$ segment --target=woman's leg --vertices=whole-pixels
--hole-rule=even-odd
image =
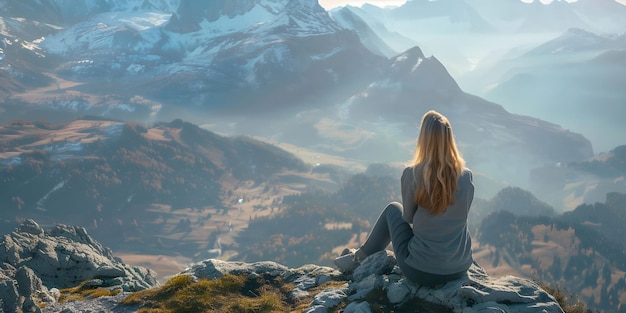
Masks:
[[[408,255],[408,244],[413,235],[411,226],[402,219],[402,205],[397,202],[390,202],[381,213],[364,244],[359,249],[366,257],[376,252],[384,250],[391,242],[399,264],[402,264]]]
[[[402,205],[396,202],[392,202],[384,209],[375,224],[366,241],[356,254],[362,261],[365,257],[382,250],[391,242],[398,265],[406,277],[410,280],[417,283],[428,286],[433,286],[457,279],[466,274],[464,272],[448,275],[442,275],[432,274],[420,271],[408,265],[406,261],[409,255],[408,244],[413,235],[412,227],[402,219]],[[362,258],[358,255],[361,254]]]

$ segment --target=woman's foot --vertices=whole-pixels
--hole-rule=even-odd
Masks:
[[[351,272],[355,270],[360,264],[360,263],[365,257],[362,252],[358,249],[347,249],[347,248],[342,251],[341,256],[335,259],[334,263],[341,272]]]

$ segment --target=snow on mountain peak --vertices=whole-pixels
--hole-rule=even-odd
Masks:
[[[264,25],[271,28],[280,27],[299,31],[327,33],[336,31],[340,28],[331,20],[327,13],[316,0],[219,0],[212,2],[182,2],[178,10],[172,17],[167,27],[168,30],[177,33],[189,33],[207,29],[214,34],[234,32],[252,29]]]

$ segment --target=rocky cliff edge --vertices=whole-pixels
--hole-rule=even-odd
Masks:
[[[432,288],[417,285],[405,279],[397,265],[393,251],[382,251],[369,257],[351,274],[342,273],[333,268],[311,264],[294,269],[271,261],[248,263],[209,259],[194,264],[180,274],[189,275],[196,279],[217,279],[227,274],[271,278],[265,281],[274,281],[278,278],[292,286],[287,295],[288,301],[298,302],[302,299],[313,299],[304,312],[313,313],[335,312],[340,307],[344,313],[371,312],[378,310],[370,301],[373,293],[378,294],[377,306],[381,305],[398,307],[417,306],[410,312],[564,312],[556,300],[532,281],[512,276],[491,278],[478,263],[472,265],[466,277]],[[148,269],[130,266],[113,257],[111,251],[103,247],[89,236],[84,228],[58,225],[48,233],[31,220],[27,220],[14,232],[4,236],[0,242],[0,297],[3,301],[1,308],[6,312],[133,312],[138,308],[125,307],[119,303],[127,293],[158,286],[155,273]],[[120,288],[124,291],[118,295],[58,304],[59,288],[75,286],[86,281],[94,284],[100,288]],[[331,286],[340,286],[320,290],[319,286],[332,281],[340,283]]]
[[[85,228],[65,225],[57,225],[47,232],[33,220],[26,220],[13,232],[0,238],[0,312],[41,312],[40,308],[58,302],[60,294],[59,289],[74,287],[86,283],[95,288],[118,289],[122,292],[138,291],[158,285],[155,272],[146,268],[126,265],[119,259],[114,257],[111,251],[101,245],[88,235]]]

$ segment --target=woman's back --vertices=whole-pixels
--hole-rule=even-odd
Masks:
[[[410,257],[406,260],[408,264],[422,271],[435,274],[448,274],[467,270],[473,261],[471,250],[471,239],[467,227],[467,217],[473,200],[474,190],[471,171],[467,169],[463,171],[457,182],[457,189],[454,195],[454,202],[441,214],[431,214],[427,209],[416,206],[413,201],[417,183],[411,167],[404,170],[402,178],[402,190],[405,210],[407,206],[415,205],[414,212],[410,221],[413,225],[413,236],[409,244]]]

